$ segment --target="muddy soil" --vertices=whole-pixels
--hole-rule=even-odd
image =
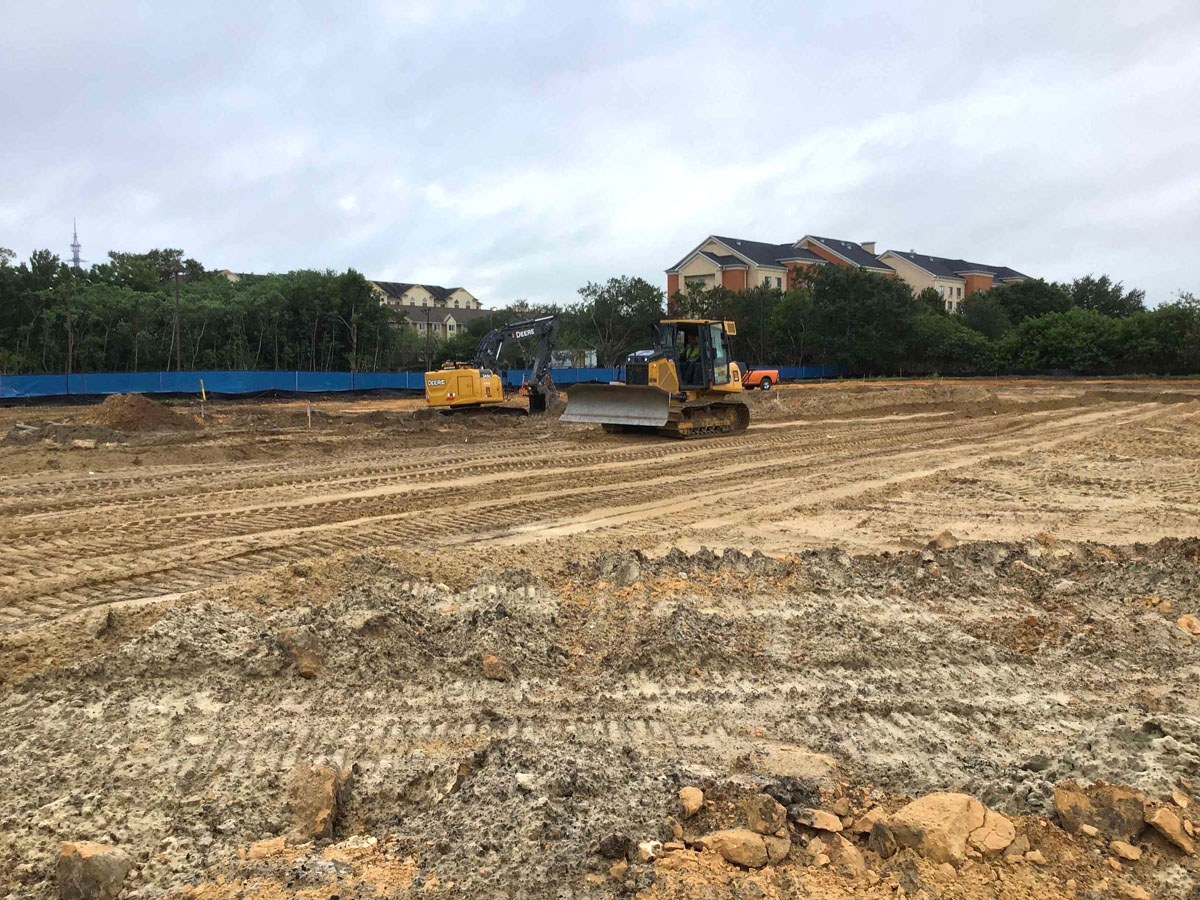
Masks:
[[[42,410],[63,436],[27,437],[38,410],[0,410],[0,543],[0,882],[12,897],[54,897],[53,868],[59,840],[95,840],[124,846],[136,862],[124,897],[226,898],[428,896],[855,897],[1045,897],[1190,896],[1198,864],[1150,834],[1141,861],[1112,866],[1106,846],[1061,831],[1050,798],[1062,779],[1130,784],[1157,801],[1200,789],[1200,642],[1176,623],[1200,609],[1200,391],[1183,383],[995,383],[808,386],[752,396],[753,428],[732,439],[686,442],[607,434],[547,417],[443,420],[417,415],[406,400],[316,405],[311,429],[305,404],[210,404],[196,431],[109,431],[120,440],[74,438],[90,408]],[[816,867],[799,831],[785,863],[751,872],[691,850],[612,874],[603,839],[672,840],[680,786],[701,785],[713,801],[685,836],[739,824],[735,805],[761,789],[860,811],[938,790],[966,791],[1010,817],[1048,861],[972,864],[950,876],[909,852],[873,862],[878,884]],[[307,760],[355,771],[355,784],[329,843],[246,848],[289,832],[288,773]],[[296,634],[314,650],[316,664],[297,665]]]
[[[668,841],[677,790],[690,783],[729,797],[786,783],[820,795],[854,785],[882,797],[962,790],[1011,815],[1049,814],[1053,785],[1064,779],[1113,781],[1162,798],[1200,770],[1200,643],[1174,624],[1180,615],[1200,612],[1200,543],[1190,540],[1126,547],[1065,543],[1045,536],[1019,544],[977,543],[949,549],[862,556],[824,549],[779,560],[732,551],[652,557],[623,550],[526,569],[444,572],[453,584],[410,571],[388,552],[282,568],[255,582],[146,608],[110,609],[101,625],[87,618],[6,638],[3,659],[24,662],[6,672],[0,741],[21,764],[4,770],[0,814],[6,833],[0,868],[20,869],[28,896],[51,896],[50,872],[59,839],[106,839],[128,848],[139,860],[129,897],[155,897],[198,876],[236,875],[237,850],[288,831],[285,778],[297,760],[325,761],[358,772],[352,799],[334,839],[363,835],[384,839],[394,860],[411,861],[413,884],[455,885],[452,896],[607,896],[614,886],[587,880],[608,870],[597,843],[611,832]],[[289,627],[312,634],[320,661],[314,678],[302,678],[280,638]],[[67,643],[76,630],[71,660],[43,667],[43,643]],[[484,678],[480,662],[489,653],[502,660],[503,681]],[[652,889],[656,870],[650,865],[634,876],[637,888]]]

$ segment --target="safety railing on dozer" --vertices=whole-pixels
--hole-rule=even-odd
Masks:
[[[144,394],[195,394],[246,395],[269,393],[318,393],[379,390],[424,391],[424,372],[396,372],[380,373],[292,371],[216,371],[58,374],[48,375],[0,375],[0,400],[139,393]],[[550,370],[555,385],[563,386],[583,382],[607,382],[621,379],[621,368],[561,368]],[[840,374],[835,367],[778,367],[781,380],[835,378]],[[518,387],[529,377],[529,370],[508,369],[501,373],[506,386]]]

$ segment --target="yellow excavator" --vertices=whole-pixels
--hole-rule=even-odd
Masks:
[[[608,432],[650,431],[676,437],[690,438],[745,431],[749,424],[749,408],[741,396],[743,389],[740,369],[731,357],[729,337],[737,335],[734,321],[699,319],[664,319],[656,328],[653,348],[632,353],[624,360],[625,381],[606,384],[580,384],[567,389],[568,405],[560,420],[564,422],[598,423]]]
[[[427,406],[443,412],[487,410],[497,412],[522,412],[516,409],[502,406],[504,396],[502,379],[495,370],[499,367],[501,352],[506,344],[531,338],[538,339],[530,378],[522,386],[522,393],[528,394],[530,414],[543,413],[557,396],[549,371],[549,365],[557,338],[559,326],[556,315],[507,324],[488,333],[478,345],[472,362],[448,362],[439,370],[425,373],[425,393]]]

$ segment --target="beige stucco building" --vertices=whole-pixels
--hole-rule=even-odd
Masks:
[[[442,339],[454,337],[475,319],[491,315],[491,311],[483,309],[482,303],[463,287],[446,288],[438,285],[381,281],[369,282],[381,298],[379,302],[403,314],[406,324],[420,334]]]
[[[859,267],[891,278],[896,273],[874,256],[874,242],[861,243],[808,235],[794,242],[777,244],[711,235],[668,270],[668,297],[678,292],[686,295],[690,289],[720,286],[737,291],[760,285],[784,289],[791,287],[796,272],[812,266],[833,265]]]
[[[960,259],[952,259],[919,254],[914,251],[904,252],[888,250],[878,258],[888,265],[918,294],[929,287],[937,291],[947,311],[957,312],[966,298],[979,291],[986,290],[997,284],[1013,283],[1025,280],[1029,277],[1008,267],[979,264]]]

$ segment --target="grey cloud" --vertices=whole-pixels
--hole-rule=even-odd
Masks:
[[[0,76],[7,87],[7,139],[0,143],[0,244],[25,254],[44,245],[65,253],[71,216],[79,216],[86,257],[99,260],[105,250],[181,246],[210,265],[258,271],[351,266],[375,277],[465,283],[495,305],[517,297],[567,301],[582,282],[628,272],[663,284],[662,270],[708,232],[774,240],[824,233],[1000,263],[1055,278],[1103,270],[1164,300],[1179,288],[1198,290],[1190,257],[1200,238],[1199,124],[1188,108],[1200,82],[1200,10],[1193,3],[735,3],[523,4],[519,3],[237,4],[221,0],[202,6],[13,4],[0,35]]]

